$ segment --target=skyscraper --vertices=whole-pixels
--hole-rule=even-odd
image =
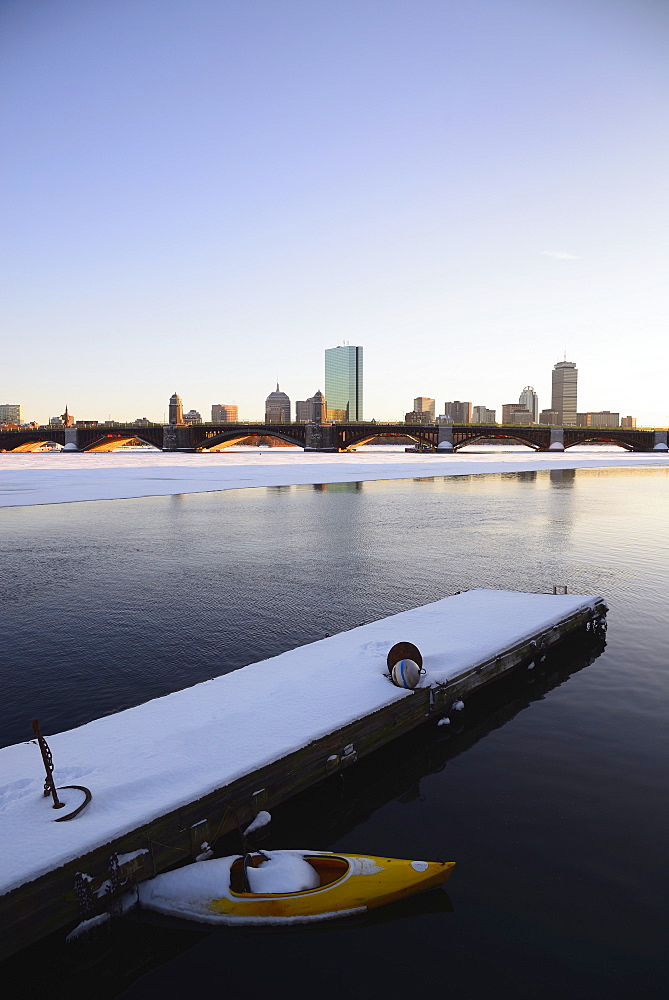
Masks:
[[[576,426],[577,418],[577,385],[578,373],[575,363],[566,361],[555,363],[552,375],[552,388],[551,409],[557,413],[557,425]]]
[[[361,421],[363,417],[363,347],[346,345],[325,350],[325,395],[327,402],[327,419],[334,421]]]
[[[291,419],[291,405],[289,397],[285,393],[280,391],[278,382],[276,391],[270,393],[266,399],[265,404],[265,422],[270,423],[289,423]]]
[[[531,416],[531,422],[536,423],[538,422],[539,413],[538,396],[533,387],[528,385],[522,391],[519,397],[519,403],[527,409]]]

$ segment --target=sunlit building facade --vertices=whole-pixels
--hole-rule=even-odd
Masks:
[[[354,422],[363,420],[363,347],[346,345],[325,350],[325,395],[327,402],[327,419],[339,422]]]
[[[211,408],[211,421],[214,423],[225,423],[230,422],[234,423],[238,422],[238,406],[231,404],[213,404]]]
[[[414,400],[413,411],[417,413],[426,413],[429,417],[429,422],[434,422],[435,418],[435,399],[428,397],[416,397]]]
[[[181,397],[176,392],[170,397],[169,406],[169,423],[172,424],[182,425],[184,423],[183,412],[183,403]]]
[[[552,374],[552,390],[551,409],[558,414],[557,424],[565,426],[575,426],[577,422],[577,387],[578,373],[576,364],[565,360],[555,364]]]
[[[618,412],[613,412],[608,411],[593,411],[577,413],[577,426],[582,427],[620,427],[620,416]]]
[[[23,408],[21,404],[0,404],[0,424],[10,423],[19,425],[23,423]]]

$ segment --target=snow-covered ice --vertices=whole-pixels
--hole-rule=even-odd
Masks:
[[[494,449],[486,453],[420,454],[382,448],[354,453],[304,453],[301,449],[272,449],[200,454],[171,454],[155,452],[108,453],[0,454],[0,506],[20,506],[94,500],[133,498],[260,487],[384,480],[552,469],[668,467],[667,453],[628,453],[589,448],[573,449],[563,453],[504,452]]]
[[[47,735],[56,766],[54,778],[59,786],[75,778],[90,788],[93,801],[71,822],[56,824],[50,799],[42,797],[44,774],[39,750],[34,741],[0,749],[0,893],[6,892],[205,795],[383,707],[415,695],[413,691],[396,688],[387,677],[386,652],[398,641],[414,642],[422,652],[426,674],[421,679],[421,687],[453,679],[582,608],[594,607],[599,598],[568,595],[545,595],[475,589],[326,638],[197,685],[57,735]]]

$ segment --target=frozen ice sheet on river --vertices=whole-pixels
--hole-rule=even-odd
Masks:
[[[603,468],[667,467],[668,460],[665,454],[607,452],[584,449],[560,453],[522,453],[518,452],[479,454],[469,453],[420,455],[380,449],[354,453],[305,453],[301,450],[277,449],[178,455],[155,452],[139,453],[0,454],[0,506],[20,506],[171,495],[259,487],[319,484],[560,469]]]
[[[475,589],[323,639],[172,694],[48,738],[56,765],[56,784],[85,784],[93,793],[92,803],[71,823],[55,823],[50,801],[42,796],[44,776],[40,754],[34,741],[0,749],[0,894],[7,891],[217,789],[340,728],[414,693],[394,686],[385,675],[387,650],[397,641],[413,641],[422,651],[426,673],[421,686],[449,680],[580,609],[596,605],[597,597],[533,594]]]

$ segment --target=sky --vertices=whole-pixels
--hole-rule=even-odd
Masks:
[[[208,420],[212,403],[237,403],[241,420],[262,418],[265,398],[278,382],[294,402],[324,388],[324,349],[346,342],[364,346],[364,417],[401,420],[416,396],[464,400],[500,410],[530,384],[548,409],[552,366],[566,355],[579,369],[578,410],[608,409],[634,415],[645,426],[667,426],[667,233],[669,229],[669,3],[661,0],[0,0],[0,142],[3,146],[0,233],[0,402],[23,403],[25,420],[47,421],[67,406],[76,419],[163,420],[173,391]]]

